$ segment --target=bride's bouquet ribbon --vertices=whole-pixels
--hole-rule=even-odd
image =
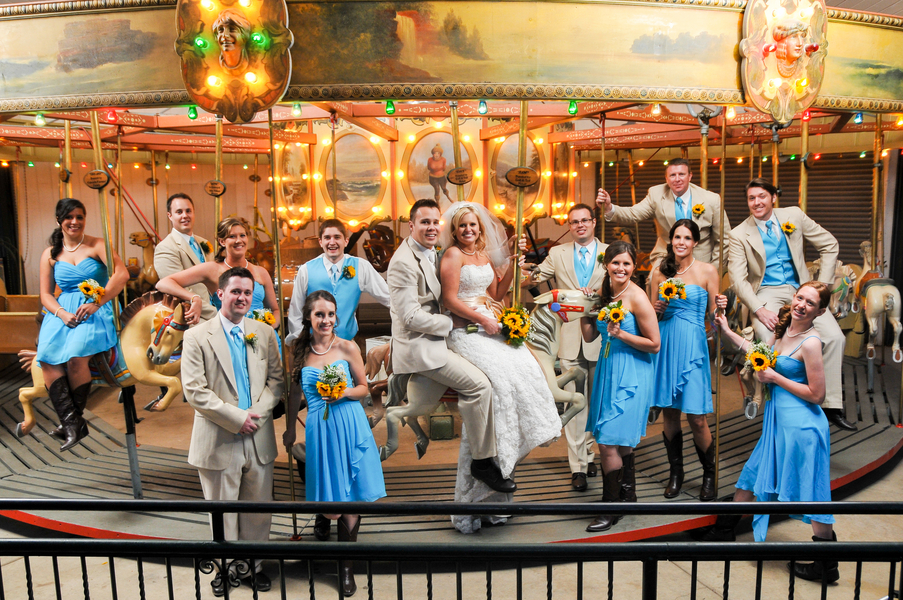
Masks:
[[[472,309],[486,308],[497,318],[503,313],[504,307],[501,303],[488,296],[483,295],[481,296],[459,298],[460,301]]]

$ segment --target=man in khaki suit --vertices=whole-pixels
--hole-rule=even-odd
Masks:
[[[584,204],[577,204],[569,209],[568,222],[572,242],[552,247],[547,257],[533,272],[531,278],[525,281],[523,285],[532,285],[555,277],[559,289],[580,289],[589,294],[596,293],[601,286],[606,267],[597,259],[608,247],[594,236],[596,221],[592,208]],[[601,336],[588,343],[583,341],[579,318],[562,324],[559,357],[563,373],[575,367],[586,372],[586,388],[580,391],[588,398],[592,389],[596,363],[601,347]],[[593,436],[586,428],[588,410],[584,409],[567,424],[565,428],[572,487],[577,491],[587,491],[587,476],[596,476],[597,469],[594,463]],[[526,240],[520,240],[521,250],[526,252]]]
[[[167,199],[167,216],[173,225],[169,235],[156,246],[154,256],[154,266],[160,278],[169,276],[201,263],[213,260],[212,246],[207,240],[193,234],[194,218],[194,205],[190,197],[178,192]],[[201,298],[202,306],[201,322],[212,318],[217,312],[209,301],[210,294],[204,284],[197,284],[187,288]]]
[[[772,338],[779,309],[790,302],[797,288],[811,278],[805,263],[804,241],[808,241],[819,253],[821,261],[819,280],[832,286],[839,247],[835,237],[816,223],[797,207],[773,208],[777,189],[766,180],[757,177],[745,187],[751,216],[730,232],[729,247],[729,271],[733,288],[739,299],[750,311],[757,339],[766,342]],[[822,340],[826,382],[826,397],[822,407],[830,422],[843,429],[855,430],[857,426],[844,419],[841,373],[845,342],[844,334],[829,311],[814,320],[814,326]]]
[[[188,462],[198,470],[204,496],[208,500],[237,500],[263,502],[272,500],[274,462],[277,452],[272,410],[282,397],[284,386],[282,365],[274,330],[265,324],[244,317],[250,307],[254,286],[253,274],[242,266],[226,270],[219,279],[218,293],[223,307],[214,318],[187,331],[185,335],[181,371],[186,399],[195,411]],[[233,514],[223,516],[226,540],[266,541],[269,537],[271,514]],[[249,585],[255,585],[258,591],[268,591],[271,584],[258,561]],[[211,583],[215,596],[223,596],[225,583],[220,573]]]
[[[623,207],[613,205],[609,194],[605,190],[599,189],[596,202],[603,212],[605,220],[618,224],[631,224],[654,217],[657,234],[657,242],[649,257],[653,265],[666,255],[670,228],[681,218],[692,218],[700,228],[700,240],[694,251],[694,256],[699,260],[717,265],[721,254],[720,234],[721,228],[720,196],[691,183],[692,175],[688,161],[682,157],[670,161],[666,169],[666,183],[649,188],[646,198],[635,206]],[[725,214],[724,219],[725,235],[731,228]]]
[[[392,325],[392,367],[395,375],[412,374],[407,386],[407,397],[412,398],[425,397],[438,399],[448,387],[458,392],[458,407],[467,431],[472,450],[471,474],[497,491],[511,494],[517,487],[511,479],[504,478],[496,464],[491,460],[496,454],[495,433],[491,401],[491,385],[485,374],[467,360],[448,349],[446,339],[453,327],[452,319],[443,313],[440,304],[441,288],[438,276],[438,260],[435,249],[440,227],[439,205],[432,199],[422,199],[415,202],[410,211],[411,235],[398,247],[391,260],[387,275],[391,303],[390,310]]]

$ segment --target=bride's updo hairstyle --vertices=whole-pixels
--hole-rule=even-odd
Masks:
[[[230,235],[231,231],[234,226],[240,226],[245,229],[246,234],[250,237],[251,233],[251,229],[249,224],[245,219],[237,217],[225,217],[217,226],[216,237],[219,247],[215,256],[215,262],[224,262],[225,256],[225,246],[219,241],[226,238]]]
[[[815,280],[811,280],[801,285],[799,289],[806,287],[811,287],[816,290],[819,296],[819,309],[824,309],[829,305],[831,298],[831,292],[825,283]],[[782,338],[790,324],[791,320],[791,305],[784,305],[779,311],[777,323],[774,330],[775,340]]]
[[[607,268],[614,258],[622,254],[628,254],[634,264],[634,274],[630,277],[633,281],[635,274],[635,270],[637,259],[636,250],[632,243],[618,240],[608,246],[604,253],[604,264],[606,268],[606,272],[599,293],[602,306],[609,304],[612,296],[610,278],[608,274]]]
[[[472,214],[478,223],[480,230],[480,234],[475,243],[475,249],[479,252],[484,250],[486,246],[484,233],[485,229],[484,224],[478,213],[473,210],[470,206],[463,205],[456,211],[451,220],[450,226],[452,239],[457,243],[457,239],[456,235],[457,229],[464,217],[469,214]]]
[[[677,259],[674,253],[671,241],[673,238],[678,227],[684,227],[689,230],[694,241],[698,244],[700,240],[700,231],[698,225],[691,219],[679,219],[672,227],[669,234],[666,256],[662,260],[659,266],[659,270],[665,277],[670,278],[676,276],[678,269],[678,264]]]
[[[50,259],[55,260],[61,252],[63,247],[63,235],[61,226],[62,222],[70,212],[76,209],[81,209],[86,215],[86,210],[84,205],[81,201],[71,198],[63,198],[58,201],[55,210],[55,217],[58,225],[51,234],[49,241],[51,248]]]
[[[302,311],[302,329],[299,335],[295,340],[293,345],[292,352],[294,358],[292,366],[292,380],[296,381],[311,349],[310,345],[312,337],[312,328],[311,319],[312,307],[317,300],[325,300],[337,308],[335,297],[329,292],[325,290],[317,290],[307,296]],[[338,326],[338,316],[334,325]]]

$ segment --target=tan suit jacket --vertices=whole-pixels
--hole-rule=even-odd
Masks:
[[[154,267],[161,278],[173,275],[200,263],[197,257],[183,237],[177,231],[171,231],[169,235],[156,246],[154,256]],[[217,314],[217,309],[209,303],[209,292],[204,284],[196,284],[187,288],[192,294],[196,294],[201,297],[202,305],[202,312],[201,319],[205,322]],[[213,252],[205,252],[202,245],[206,244],[212,249],[208,241],[199,236],[195,235],[195,239],[201,247],[207,261],[213,261]]]
[[[412,245],[411,238],[406,238],[393,255],[388,269],[387,278],[391,302],[390,313],[392,324],[392,363],[394,372],[398,374],[413,373],[439,368],[447,364],[449,351],[445,340],[452,328],[452,319],[442,313],[440,304],[441,288],[438,276],[438,264],[434,266]]]
[[[669,233],[675,222],[675,198],[668,184],[662,184],[649,188],[647,196],[639,203],[632,207],[613,206],[613,212],[606,220],[618,224],[631,224],[654,217],[658,239],[650,257],[653,262],[665,256],[669,239]],[[706,208],[701,215],[692,215],[693,219],[700,228],[700,241],[693,252],[697,259],[717,265],[722,250],[718,242],[721,225],[720,196],[691,183],[691,207],[702,203]],[[725,235],[731,230],[726,214],[724,220]]]
[[[729,233],[729,271],[733,288],[739,299],[753,312],[765,304],[757,295],[765,274],[766,256],[761,234],[754,218],[750,216]],[[810,280],[809,272],[805,264],[804,241],[811,243],[818,250],[821,260],[821,266],[818,280],[833,285],[835,269],[839,248],[836,238],[810,218],[798,207],[774,208],[774,214],[781,224],[791,222],[796,228],[792,234],[785,234],[800,284]]]
[[[227,448],[232,444],[242,444],[242,436],[238,434],[247,417],[247,411],[239,408],[236,382],[228,343],[221,320],[217,317],[188,330],[185,334],[181,366],[181,373],[185,397],[195,411],[188,461],[194,467],[213,470],[227,469],[233,453]],[[274,330],[265,324],[249,319],[244,319],[245,334],[255,333],[260,340],[255,350],[248,346],[248,366],[252,405],[250,411],[262,416],[257,422],[258,429],[251,435],[259,461],[263,464],[273,462],[278,454],[272,415],[272,410],[282,397],[284,388],[283,371]]]
[[[574,250],[575,244],[572,242],[556,246],[551,248],[547,257],[533,274],[534,281],[539,283],[555,277],[558,289],[580,289],[579,283],[576,273],[574,258]],[[563,324],[560,333],[561,340],[559,352],[559,357],[570,360],[577,359],[582,343],[583,356],[590,361],[594,361],[599,355],[601,348],[601,336],[588,343],[583,340],[579,317]],[[601,286],[605,271],[604,265],[598,262],[597,257],[593,257],[594,268],[588,287],[598,290]],[[608,245],[596,239],[597,247],[600,252],[604,252]]]

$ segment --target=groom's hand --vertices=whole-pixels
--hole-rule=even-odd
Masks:
[[[247,415],[246,420],[239,431],[240,434],[249,434],[254,432],[258,429],[258,425],[254,421],[254,419],[259,419],[261,415],[249,411]]]

